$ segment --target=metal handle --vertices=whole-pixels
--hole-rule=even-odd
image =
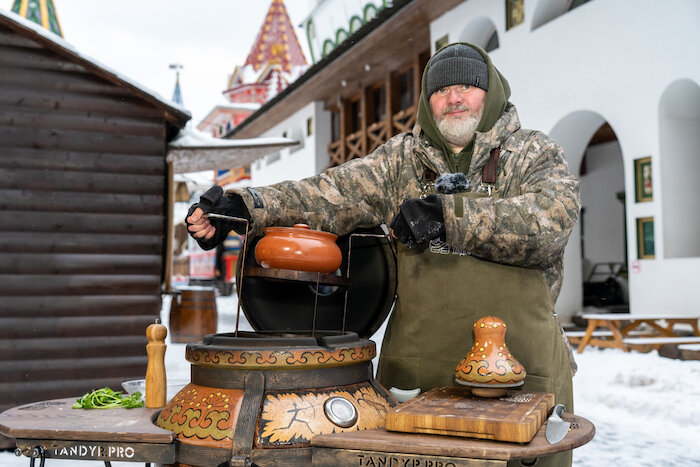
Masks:
[[[562,404],[556,404],[553,408],[550,415],[555,415],[560,418],[561,418],[561,416],[565,410],[565,406]]]
[[[30,467],[34,467],[36,458],[40,459],[39,467],[44,467],[45,463],[45,449],[41,446],[36,446],[30,453],[31,458],[30,463]]]
[[[215,218],[223,219],[225,220],[237,222],[245,222],[247,225],[249,222],[247,219],[215,213],[205,213],[204,215],[208,217]]]
[[[381,224],[381,227],[384,234],[358,233],[351,233],[348,242],[348,248],[347,271],[346,278],[348,282],[345,292],[343,315],[343,320],[341,332],[343,335],[345,332],[346,323],[348,300],[350,285],[350,272],[352,245],[352,239],[355,237],[362,237],[385,238],[388,240],[391,247],[391,239],[390,234],[385,224]]]
[[[234,336],[238,338],[238,333],[240,317],[241,301],[243,286],[243,280],[247,248],[250,222],[248,219],[214,213],[206,213],[205,215],[209,217],[222,219],[230,221],[245,223],[245,228],[244,241],[242,246],[241,271],[239,281],[236,285],[238,298],[237,303],[236,323]]]

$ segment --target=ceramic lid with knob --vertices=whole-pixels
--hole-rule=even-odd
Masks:
[[[359,229],[336,240],[342,259],[340,267],[330,274],[325,273],[318,275],[313,272],[300,273],[294,280],[289,280],[288,271],[262,267],[255,257],[256,246],[264,237],[250,238],[245,259],[245,269],[248,273],[243,277],[241,307],[246,319],[256,331],[273,332],[310,333],[312,328],[318,331],[341,332],[345,318],[344,330],[355,332],[361,337],[370,337],[381,325],[388,315],[395,299],[397,271],[394,252],[383,230],[379,227],[371,229]],[[244,255],[239,255],[235,283],[241,284],[241,265]],[[351,258],[350,281],[346,280],[348,273],[348,252]],[[320,283],[316,294],[316,280],[320,278]],[[314,310],[316,306],[316,321],[314,327]],[[346,310],[346,289],[348,289]]]

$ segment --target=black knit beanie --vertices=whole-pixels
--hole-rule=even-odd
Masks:
[[[484,59],[478,51],[464,44],[459,43],[446,46],[432,57],[429,63],[426,86],[427,96],[429,97],[436,91],[443,87],[452,85],[465,84],[474,86],[486,91],[488,90],[488,69]]]

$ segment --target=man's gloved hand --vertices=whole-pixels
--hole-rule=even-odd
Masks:
[[[214,248],[224,241],[231,229],[235,230],[239,233],[243,232],[244,224],[218,218],[209,218],[206,213],[216,213],[246,219],[250,222],[251,216],[241,196],[234,194],[227,196],[223,196],[223,189],[218,185],[211,188],[201,195],[199,202],[194,204],[189,208],[186,219],[187,229],[190,234],[204,250],[209,250]]]
[[[399,206],[400,211],[393,219],[390,226],[393,236],[410,248],[415,248],[426,243],[430,240],[439,236],[445,232],[444,218],[442,212],[442,205],[439,195],[429,195],[425,198],[409,199]]]

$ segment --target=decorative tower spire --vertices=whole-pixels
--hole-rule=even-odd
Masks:
[[[282,0],[273,0],[266,16],[265,21],[246,60],[245,65],[252,65],[256,72],[262,65],[278,63],[285,72],[289,73],[293,66],[307,65],[307,63],[286,9]]]
[[[177,104],[184,105],[181,93],[179,79],[180,71],[184,66],[178,63],[169,64],[169,68],[176,71],[176,82],[174,92],[171,100]]]
[[[12,11],[39,25],[61,37],[63,36],[53,0],[14,0],[11,10]]]

